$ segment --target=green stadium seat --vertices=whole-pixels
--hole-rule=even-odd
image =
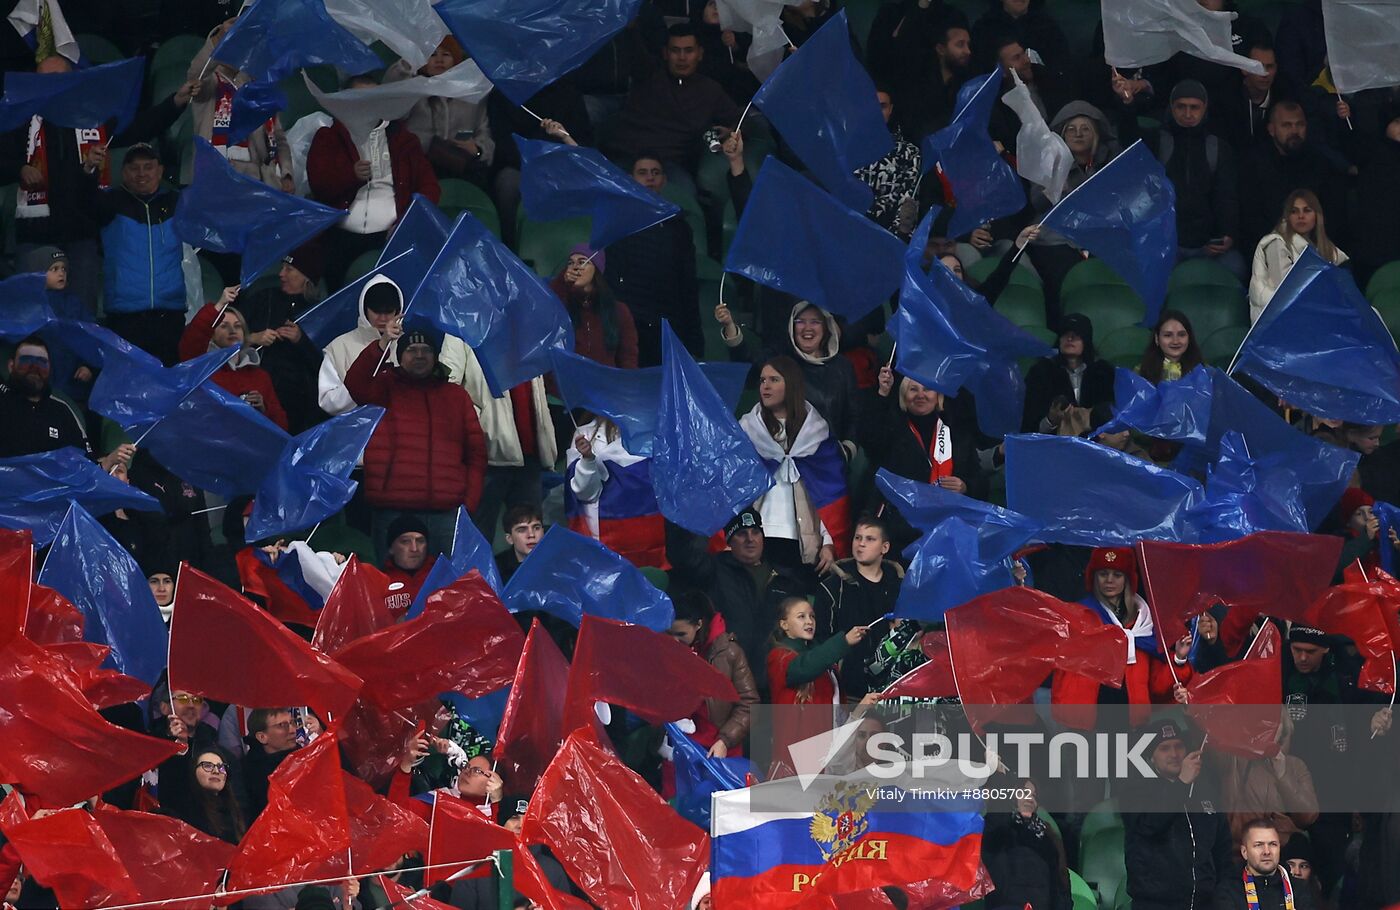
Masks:
[[[1071,888],[1072,906],[1073,910],[1098,910],[1098,900],[1093,890],[1078,873],[1070,869],[1069,874]]]
[[[217,270],[212,264],[202,257],[196,257],[200,267],[203,298],[204,302],[214,302],[220,298],[223,288],[223,281]]]
[[[1197,286],[1168,298],[1166,307],[1179,310],[1189,318],[1198,343],[1223,328],[1249,325],[1248,306],[1242,290],[1238,288],[1229,288]]]
[[[1120,367],[1129,368],[1137,366],[1141,361],[1143,351],[1151,337],[1151,330],[1139,326],[1120,326],[1104,336],[1098,336],[1096,331],[1095,348],[1099,356]]]
[[[382,251],[381,249],[372,249],[362,253],[350,263],[346,270],[345,283],[350,284],[367,274],[374,268]]]
[[[118,47],[105,37],[94,34],[80,34],[75,36],[80,48],[83,57],[88,64],[99,65],[115,62],[126,57]]]
[[[1384,292],[1400,290],[1400,259],[1385,264],[1373,274],[1366,288],[1366,295],[1369,300],[1375,301],[1376,297]]]
[[[851,31],[862,50],[866,50],[872,25],[883,0],[848,0],[844,5],[846,10]]]
[[[1222,370],[1226,370],[1249,330],[1245,326],[1228,326],[1218,330],[1200,341],[1202,355],[1207,363]]]
[[[1123,829],[1119,828],[1109,828],[1098,831],[1083,842],[1080,858],[1080,872],[1085,881],[1093,888],[1099,897],[1099,906],[1105,910],[1111,910],[1120,885],[1126,878]]]
[[[1062,293],[1063,312],[1067,314],[1078,313],[1088,317],[1095,329],[1095,337],[1099,338],[1115,329],[1141,323],[1146,314],[1140,298],[1123,284],[1082,285],[1068,294]]]
[[[154,70],[151,75],[149,81],[151,98],[154,103],[158,103],[176,92],[185,81],[187,66],[183,64],[177,64]]]
[[[178,66],[183,72],[187,72],[190,64],[204,46],[206,39],[198,35],[183,34],[170,37],[161,43],[152,57],[151,66],[154,72]]]
[[[1112,799],[1106,799],[1094,805],[1086,815],[1080,831],[1081,852],[1088,839],[1104,829],[1122,829],[1122,820],[1119,814],[1116,801]]]
[[[501,234],[501,228],[499,214],[494,203],[486,191],[470,181],[457,178],[440,178],[441,194],[438,207],[450,220],[454,220],[463,211],[470,211],[472,215],[484,224],[499,238]]]
[[[518,251],[520,258],[533,267],[537,274],[548,279],[556,274],[567,260],[570,249],[577,244],[588,242],[591,219],[584,217],[545,222],[526,219],[522,207],[517,219]]]
[[[1206,258],[1185,260],[1175,267],[1169,279],[1168,288],[1169,294],[1188,287],[1205,286],[1225,287],[1239,289],[1241,285],[1238,279],[1227,269],[1217,261]]]
[[[1006,287],[996,301],[994,309],[1014,324],[1024,327],[1045,327],[1045,312],[1043,295],[1040,290],[1019,285],[1011,284]]]
[[[1131,910],[1132,906],[1132,901],[1127,892],[1127,884],[1126,878],[1120,882],[1116,893],[1114,897],[1113,906],[1114,910]]]
[[[1061,286],[1061,299],[1066,300],[1081,287],[1090,286],[1119,286],[1130,294],[1135,294],[1120,277],[1101,260],[1092,258],[1077,263],[1069,270]]]
[[[996,268],[1002,258],[998,256],[989,256],[978,260],[966,266],[965,271],[968,278],[979,283],[984,282]],[[1043,284],[1038,275],[1031,269],[1023,264],[1019,263],[1012,271],[1009,284],[1035,288],[1043,291]]]

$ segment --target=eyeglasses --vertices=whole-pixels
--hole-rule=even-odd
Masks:
[[[185,693],[178,693],[174,695],[174,700],[180,704],[203,704],[205,701],[204,697]]]
[[[198,768],[208,773],[227,773],[229,769],[227,764],[220,762],[218,763],[206,761],[202,761],[197,763]]]
[[[464,770],[467,774],[485,777],[489,777],[492,772],[483,768],[472,766],[467,766]]]
[[[293,728],[293,723],[289,720],[267,725],[267,729],[280,730],[289,730]]]

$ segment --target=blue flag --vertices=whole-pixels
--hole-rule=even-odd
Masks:
[[[596,540],[576,533],[560,525],[554,525],[506,583],[502,598],[511,612],[539,611],[556,616],[578,628],[585,614],[641,625],[658,632],[666,632],[673,621],[674,609],[669,597],[650,583],[637,567]]]
[[[981,595],[1011,586],[1014,582],[1006,557],[1010,556],[1010,551],[994,558],[983,552],[986,542],[979,539],[978,530],[959,517],[948,517],[918,541],[895,603],[894,614],[896,618],[935,622],[941,621],[945,612]]]
[[[637,15],[643,0],[444,0],[432,7],[499,91],[518,104],[525,104],[538,91],[588,61]]]
[[[1019,212],[1026,206],[1027,200],[1020,179],[1012,167],[997,151],[988,132],[989,118],[999,99],[999,88],[1004,74],[999,67],[990,74],[970,80],[963,88],[966,98],[949,125],[925,138],[922,144],[924,170],[938,166],[950,184],[956,208],[947,230],[948,237],[959,237],[992,220]]]
[[[409,207],[394,227],[387,243],[380,255],[377,265],[382,266],[403,253],[412,250],[431,261],[444,244],[451,230],[452,224],[436,205],[420,194],[414,193]]]
[[[1046,541],[1086,546],[1129,546],[1142,539],[1195,543],[1187,518],[1188,511],[1204,502],[1204,491],[1199,483],[1186,476],[1082,438],[1028,434],[1007,436],[1005,442],[1007,506],[1044,526],[1038,537]]]
[[[619,427],[625,449],[635,455],[650,456],[659,413],[663,375],[661,367],[630,369],[609,367],[572,352],[557,350],[552,352],[554,377],[561,397],[568,408],[581,408],[610,419]],[[737,409],[751,366],[744,363],[714,362],[697,365],[715,388],[730,413]]]
[[[494,743],[498,739],[500,725],[503,719],[507,699],[512,687],[508,685],[489,694],[475,698],[470,698],[455,692],[444,693],[440,695],[441,700],[451,705],[459,717],[466,721],[474,730]]]
[[[211,58],[248,74],[254,81],[275,82],[292,75],[300,68],[322,65],[332,65],[350,74],[364,73],[384,66],[376,54],[330,16],[322,0],[257,0],[235,20],[211,54]]]
[[[490,544],[482,535],[464,506],[459,506],[452,541],[449,549],[437,557],[404,618],[411,619],[422,613],[429,595],[456,582],[474,570],[478,571],[494,591],[501,593],[503,586]]]
[[[899,289],[899,268],[904,246],[896,237],[836,199],[771,156],[765,160],[724,263],[724,269],[815,304],[854,321],[884,303]]]
[[[711,795],[715,792],[741,789],[760,779],[751,760],[742,757],[724,758],[710,758],[707,749],[695,742],[675,723],[666,723],[665,727],[667,738],[672,746],[676,788],[675,807],[678,813],[693,823],[707,830],[710,826]]]
[[[276,465],[290,438],[287,433],[240,398],[211,383],[196,390],[146,434],[143,445],[159,463],[193,486],[227,497],[255,493]]]
[[[81,506],[74,503],[64,518],[38,577],[38,583],[57,590],[84,614],[84,640],[108,646],[111,650],[105,665],[153,685],[167,666],[168,633],[143,571],[128,552]]]
[[[72,357],[76,361],[101,370],[109,357],[128,358],[144,363],[148,368],[158,368],[162,366],[157,359],[107,328],[86,321],[66,319],[55,319],[39,332],[53,352],[57,348]],[[0,294],[4,294],[5,282],[0,282]]]
[[[148,432],[171,413],[237,353],[242,344],[236,344],[232,347],[211,351],[168,368],[148,357],[109,356],[94,385],[89,404],[94,411],[116,422],[127,432],[138,437]]]
[[[13,342],[17,342],[35,333],[56,318],[49,304],[45,273],[26,273],[13,276],[0,281],[0,338]]]
[[[45,546],[54,538],[71,504],[78,504],[94,514],[103,515],[122,509],[159,512],[161,508],[157,500],[111,475],[74,448],[66,447],[57,450],[0,460],[0,526],[15,529],[30,529],[36,546]]]
[[[114,135],[130,125],[139,107],[142,91],[145,60],[140,56],[103,65],[62,73],[47,74],[12,72],[4,74],[4,95],[0,99],[0,131],[9,131],[28,124],[32,116],[38,115],[51,125],[76,129],[88,129],[114,122]]]
[[[957,518],[975,529],[978,542],[977,552],[984,561],[997,561],[1015,552],[1036,536],[1040,528],[1035,521],[1010,510],[944,489],[939,486],[906,479],[881,468],[877,472],[875,480],[878,489],[910,525],[922,532],[932,532],[946,520]]]
[[[915,232],[904,260],[904,278],[899,309],[890,330],[896,345],[896,369],[927,387],[951,396],[966,387],[974,395],[979,427],[990,436],[1003,436],[1018,430],[1024,409],[1024,382],[1018,367],[1018,358],[1044,356],[1052,352],[1049,347],[1006,319],[936,259],[927,275],[920,264],[934,212],[929,213]]]
[[[281,552],[275,562],[269,553],[260,548],[253,550],[253,557],[266,566],[272,568],[277,578],[302,600],[311,611],[318,611],[324,608],[325,599],[306,579],[303,569],[299,552],[295,550],[288,550]],[[263,539],[250,532],[246,532],[246,541],[250,543]]]
[[[1249,374],[1292,405],[1316,416],[1368,425],[1380,425],[1400,422],[1400,353],[1384,322],[1357,288],[1349,272],[1327,263],[1309,245],[1296,261],[1247,336],[1230,371]]]
[[[231,143],[241,142],[251,133],[288,106],[288,99],[277,81],[251,81],[239,88],[233,98],[228,138]]]
[[[1063,234],[1079,247],[1100,258],[1141,297],[1145,305],[1144,326],[1155,326],[1165,299],[1168,280],[1177,256],[1177,241],[1174,188],[1162,165],[1139,140],[1066,196],[1042,219],[1042,227]]]
[[[869,209],[873,200],[872,190],[853,173],[892,152],[894,144],[877,102],[875,85],[852,51],[846,11],[839,11],[771,74],[752,99],[755,104],[821,184],[847,207],[862,213]]]
[[[435,250],[424,256],[411,248],[376,266],[362,277],[350,283],[300,315],[295,321],[318,348],[323,348],[336,338],[355,329],[361,316],[361,299],[367,285],[375,278],[383,276],[393,281],[402,290],[410,294],[423,278]]]
[[[1230,430],[1221,438],[1219,459],[1208,469],[1205,501],[1191,512],[1188,520],[1196,528],[1195,537],[1202,543],[1214,543],[1233,540],[1258,531],[1291,531],[1307,533],[1309,529],[1307,515],[1302,502],[1302,483],[1289,462],[1287,452],[1266,453],[1258,459],[1252,456],[1242,436]]]
[[[290,440],[274,468],[258,489],[246,531],[248,539],[270,538],[311,527],[339,512],[349,501],[358,485],[348,478],[384,413],[381,407],[366,404],[315,426]]]
[[[532,220],[547,221],[578,216],[591,216],[590,245],[598,251],[616,241],[680,214],[680,207],[640,184],[594,149],[546,141],[529,140],[517,135],[514,139],[520,151],[521,161],[520,194],[525,211]]]
[[[749,438],[721,397],[666,323],[662,330],[663,380],[652,453],[651,478],[658,505],[665,518],[693,532],[707,536],[722,528],[734,515],[757,500],[773,486],[773,478]]]
[[[550,371],[552,349],[573,350],[574,342],[573,326],[561,301],[543,281],[469,212],[463,212],[405,308],[419,318],[427,319],[444,332],[461,338],[474,350],[493,396],[502,397],[513,387]]]
[[[240,283],[248,287],[267,267],[298,246],[345,217],[344,211],[289,194],[237,172],[203,137],[195,137],[193,183],[180,194],[172,227],[178,237],[195,247],[223,253],[242,253]]]

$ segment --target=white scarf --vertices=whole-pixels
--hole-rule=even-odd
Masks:
[[[801,477],[795,459],[811,456],[831,435],[829,425],[816,409],[810,405],[797,436],[787,452],[771,434],[762,419],[762,404],[758,403],[739,420],[761,458],[780,462],[772,475],[776,481],[788,484],[796,483]]]
[[[1135,641],[1136,636],[1152,636],[1155,632],[1153,621],[1147,605],[1141,596],[1133,594],[1134,602],[1137,609],[1136,621],[1131,629],[1126,629],[1114,610],[1099,602],[1100,608],[1106,613],[1112,622],[1127,632],[1127,664],[1135,664],[1137,659],[1137,647]]]

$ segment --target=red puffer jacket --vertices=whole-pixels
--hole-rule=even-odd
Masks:
[[[347,128],[339,121],[316,132],[307,155],[306,171],[312,197],[327,205],[348,211],[356,195],[365,182],[355,175],[354,166],[362,157]],[[442,190],[417,137],[399,121],[389,125],[387,132],[395,200],[398,214],[402,215],[411,203],[413,194],[417,192],[437,204]]]
[[[396,367],[382,369],[374,376],[382,351],[377,343],[370,343],[348,370],[344,382],[356,403],[381,405],[386,411],[365,452],[365,491],[368,502],[375,507],[417,510],[449,510],[465,504],[469,511],[477,509],[487,466],[485,441],[472,399],[464,388],[436,377],[416,381]]]

